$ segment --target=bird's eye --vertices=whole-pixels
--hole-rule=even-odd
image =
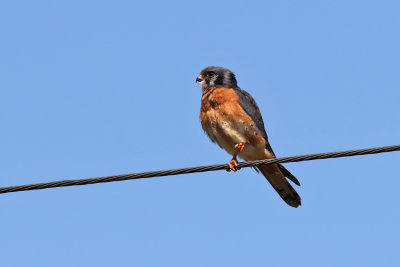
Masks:
[[[211,77],[211,76],[215,75],[215,72],[211,71],[207,73],[207,77]]]

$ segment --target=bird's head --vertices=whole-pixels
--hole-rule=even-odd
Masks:
[[[216,66],[209,66],[211,67],[207,67],[201,71],[200,75],[196,78],[196,82],[200,82],[200,86],[204,92],[205,89],[206,90],[211,87],[219,87],[230,88],[237,87],[237,82],[235,76],[233,72],[225,68]]]

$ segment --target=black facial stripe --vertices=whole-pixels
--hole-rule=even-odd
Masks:
[[[218,75],[216,81],[215,79],[215,84],[218,85],[224,85],[224,79],[223,75]]]

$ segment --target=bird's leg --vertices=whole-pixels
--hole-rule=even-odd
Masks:
[[[234,147],[236,151],[234,155],[233,156],[232,160],[228,163],[230,170],[231,170],[235,172],[239,169],[238,167],[237,154],[243,151],[245,147],[245,143],[240,143],[236,144],[235,147]]]

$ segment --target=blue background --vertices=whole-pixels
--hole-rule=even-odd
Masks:
[[[1,124],[0,181],[3,186],[193,166],[229,162],[230,156],[208,140],[199,123],[200,91],[194,80],[202,68],[211,65],[225,66],[235,72],[240,86],[252,94],[260,106],[272,146],[278,156],[286,156],[399,144],[400,54],[400,5],[398,1],[285,1],[5,1],[0,4],[0,114]],[[0,195],[1,225],[0,252],[3,266],[400,266],[399,152],[385,154],[285,164],[303,184],[297,189],[303,200],[303,206],[297,209],[287,206],[262,176],[248,168],[236,173],[214,172]]]

